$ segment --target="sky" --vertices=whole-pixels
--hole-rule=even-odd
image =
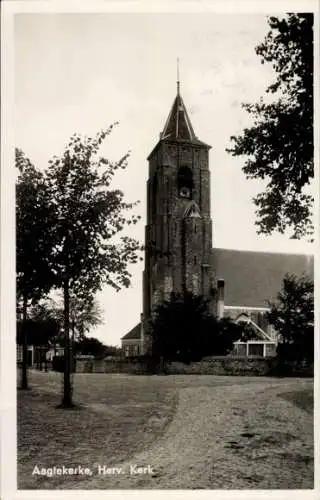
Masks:
[[[45,168],[52,157],[61,153],[73,133],[92,135],[116,121],[120,123],[106,140],[101,151],[108,159],[118,159],[130,149],[131,154],[127,170],[118,174],[113,185],[122,188],[126,201],[141,200],[136,212],[142,216],[141,222],[128,233],[143,242],[146,213],[146,185],[148,169],[147,157],[158,140],[176,94],[176,59],[180,60],[180,89],[197,137],[210,145],[211,205],[214,247],[300,253],[312,253],[312,247],[307,241],[294,241],[278,233],[269,237],[257,236],[252,198],[263,189],[264,183],[246,179],[241,169],[245,158],[234,158],[224,150],[230,145],[230,137],[241,133],[244,127],[250,126],[250,117],[241,107],[241,102],[257,102],[274,78],[273,69],[266,64],[262,65],[253,48],[261,42],[268,30],[267,16],[262,14],[220,14],[207,12],[202,14],[163,13],[47,14],[16,14],[14,28],[15,50],[15,90],[14,142],[16,147],[20,147],[38,168]],[[105,287],[97,297],[104,313],[104,324],[89,333],[107,344],[120,345],[120,338],[139,322],[142,306],[142,279],[143,263],[130,267],[132,274],[132,286],[117,293],[112,289]]]

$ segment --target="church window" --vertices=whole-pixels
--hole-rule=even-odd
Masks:
[[[193,175],[191,169],[185,166],[184,166],[179,169],[177,178],[178,188],[179,197],[184,198],[191,199],[192,197],[193,179]]]
[[[197,258],[198,257],[194,256],[194,264],[197,264]]]

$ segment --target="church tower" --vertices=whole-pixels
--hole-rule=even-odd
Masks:
[[[149,177],[147,183],[147,224],[145,230],[145,268],[143,278],[143,322],[149,318],[155,305],[169,298],[172,291],[181,293],[186,290],[212,299],[213,281],[213,274],[211,266],[212,242],[212,224],[210,210],[210,195],[209,146],[196,137],[181,95],[178,81],[177,86],[177,94],[159,140],[148,157],[149,165]]]

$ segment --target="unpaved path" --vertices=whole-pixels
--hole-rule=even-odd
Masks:
[[[123,472],[119,475],[98,475],[93,466],[93,476],[79,482],[76,486],[82,489],[128,489],[132,488],[145,489],[227,489],[304,489],[313,488],[313,414],[309,413],[281,397],[282,392],[297,391],[297,380],[288,379],[284,381],[268,379],[257,383],[215,387],[183,388],[179,390],[179,399],[175,414],[164,435],[154,442],[151,447],[131,457],[123,464],[99,464],[108,467],[120,466]],[[147,467],[154,473],[135,474],[136,466]],[[298,388],[310,387],[310,381],[301,379]],[[68,483],[64,483],[64,488],[68,488]]]

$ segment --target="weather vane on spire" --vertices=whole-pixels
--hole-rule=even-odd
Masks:
[[[180,92],[180,83],[179,68],[179,58],[177,58],[177,92],[178,96]]]

